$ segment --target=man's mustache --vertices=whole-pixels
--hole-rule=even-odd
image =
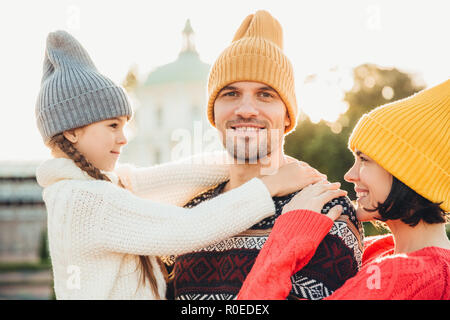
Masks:
[[[264,120],[252,119],[242,119],[244,118],[240,119],[230,120],[225,123],[225,127],[228,129],[234,126],[242,124],[252,124],[260,126],[262,126],[266,129],[269,125],[268,121]]]

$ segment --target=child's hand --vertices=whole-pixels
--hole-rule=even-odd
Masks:
[[[289,203],[284,206],[282,214],[293,210],[299,210],[304,209],[314,211],[320,213],[325,204],[335,198],[347,195],[346,191],[339,189],[340,183],[338,182],[334,183],[330,183],[326,181],[321,181],[306,187],[291,199]],[[328,212],[327,216],[334,221],[341,215],[343,209],[342,206],[335,206]]]
[[[296,161],[284,165],[278,169],[275,174],[263,176],[260,178],[266,185],[272,197],[275,196],[283,196],[297,191],[309,185],[317,182],[326,178],[327,177],[304,162]]]

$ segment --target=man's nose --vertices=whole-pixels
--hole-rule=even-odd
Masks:
[[[238,106],[235,111],[235,115],[239,116],[243,118],[249,118],[257,116],[259,113],[257,107],[256,109],[255,101],[253,101],[253,99],[248,97],[244,97],[240,102]]]

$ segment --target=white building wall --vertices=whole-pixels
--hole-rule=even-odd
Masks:
[[[206,83],[201,81],[196,83],[172,83],[136,88],[135,95],[139,106],[134,117],[135,127],[134,137],[124,149],[120,162],[132,163],[139,166],[145,166],[176,160],[181,153],[176,151],[180,149],[180,143],[190,143],[190,148],[184,148],[182,155],[186,156],[203,151],[202,135],[208,130],[214,130],[207,120],[206,111]]]

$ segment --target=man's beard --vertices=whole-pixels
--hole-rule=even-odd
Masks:
[[[255,164],[268,157],[272,154],[272,147],[278,145],[278,137],[274,136],[274,133],[278,132],[278,130],[271,130],[270,135],[267,130],[263,130],[253,137],[237,137],[232,134],[226,134],[226,138],[222,139],[225,148],[230,156],[239,164]]]
[[[268,149],[270,150],[265,143],[259,145],[257,141],[259,139],[250,139],[248,136],[243,139],[228,139],[226,145],[226,149],[230,155],[239,163],[244,163],[253,164],[257,163],[260,159],[264,158],[269,155]]]

